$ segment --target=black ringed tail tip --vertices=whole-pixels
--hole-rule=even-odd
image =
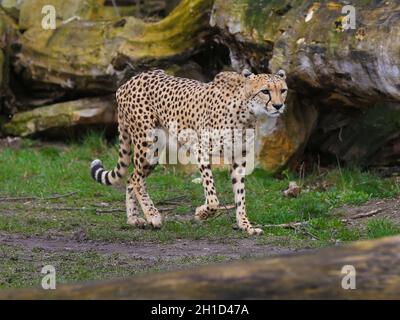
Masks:
[[[91,163],[91,175],[93,179],[101,183],[101,173],[103,170],[104,172],[102,163],[98,158]]]

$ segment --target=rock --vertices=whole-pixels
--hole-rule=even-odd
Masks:
[[[305,101],[300,101],[296,93],[290,92],[287,102],[288,106],[283,116],[277,119],[267,117],[260,120],[257,125],[255,150],[256,160],[256,166],[260,167],[272,173],[278,172],[285,168],[291,160],[292,160],[298,155],[302,153],[306,146],[310,136],[317,122],[318,113],[315,107]]]
[[[35,23],[21,21],[22,25],[29,27],[21,38],[21,48],[15,60],[15,68],[18,75],[39,90],[56,90],[85,93],[114,92],[123,81],[138,71],[158,66],[162,67],[177,61],[182,61],[190,55],[198,51],[209,35],[208,24],[209,14],[212,4],[212,0],[184,0],[164,19],[158,22],[147,23],[133,17],[116,18],[109,21],[84,20],[91,18],[97,12],[93,7],[97,7],[101,1],[89,1],[94,6],[75,5],[82,19],[71,20],[68,24],[60,25],[54,30],[45,30],[36,23],[37,19],[31,20]],[[23,15],[23,8],[21,8],[21,20]],[[70,12],[65,18],[76,12]]]
[[[7,100],[13,99],[9,88],[11,48],[12,45],[16,40],[19,36],[18,28],[11,17],[7,15],[5,11],[0,6],[0,113],[4,113],[13,107],[6,105]]]
[[[4,61],[4,55],[3,51],[0,50],[0,89],[3,85],[3,77]]]
[[[192,183],[199,184],[201,184],[203,180],[202,179],[201,177],[196,177],[198,178],[194,178],[192,181]]]
[[[63,128],[80,125],[116,123],[117,119],[116,108],[116,103],[113,96],[106,96],[108,97],[89,98],[60,103],[35,109],[31,111],[23,112],[17,114],[2,128],[6,133],[19,136],[26,136],[35,133],[54,128]]]
[[[18,19],[21,2],[20,0],[4,0],[0,1],[0,6],[7,14],[16,19]]]
[[[63,23],[64,23],[73,17],[78,17],[82,20],[98,20],[102,18],[104,0],[85,0],[81,1],[69,0],[53,0],[50,2],[46,0],[23,0],[20,6],[19,21],[19,25],[22,30],[33,28],[37,30],[42,28],[42,21],[45,14],[42,14],[42,8],[48,5],[54,6],[57,18],[57,27],[61,27]]]
[[[320,122],[315,132],[308,145],[308,149],[317,151],[326,157],[331,157],[333,161],[337,157],[349,165],[359,165],[373,167],[386,167],[390,166],[394,167],[400,165],[400,103],[386,102],[377,103],[363,112],[339,112],[335,113],[327,112],[322,113]]]
[[[18,149],[21,147],[22,143],[22,139],[19,137],[5,137],[7,138],[0,139],[0,150],[5,148],[9,148]]]
[[[261,134],[260,149],[265,145],[265,152],[260,152],[259,157],[266,168],[277,168],[285,166],[293,159],[302,152],[310,137],[313,143],[307,149],[313,153],[324,154],[333,159],[365,166],[392,163],[399,151],[400,140],[396,132],[400,132],[400,127],[397,121],[389,121],[390,125],[386,127],[383,121],[372,122],[365,113],[387,119],[398,119],[398,110],[393,104],[400,103],[400,55],[393,53],[400,52],[400,21],[399,17],[400,3],[392,1],[370,3],[360,0],[351,2],[356,9],[356,29],[345,30],[343,23],[345,15],[341,13],[344,4],[331,2],[319,3],[311,0],[300,2],[279,1],[215,0],[210,25],[219,30],[219,40],[229,48],[233,67],[239,72],[244,68],[250,68],[258,72],[275,71],[282,68],[287,72],[289,88],[297,94],[297,102],[302,106],[313,109],[311,127],[315,125],[319,130],[306,131],[304,135],[298,138],[298,145],[292,145],[289,138],[296,136],[289,133],[290,126],[282,127],[279,121]],[[292,104],[294,100],[289,104],[289,110],[298,108]],[[288,114],[285,121],[294,121]],[[300,122],[298,132],[303,132]],[[268,132],[276,132],[274,137]],[[385,150],[383,154],[377,150]],[[320,131],[324,131],[323,138]]]
[[[287,189],[283,191],[283,195],[286,197],[290,197],[294,198],[298,197],[298,196],[301,192],[301,188],[299,187],[295,181],[291,181],[290,183],[289,181],[289,185],[288,189]]]

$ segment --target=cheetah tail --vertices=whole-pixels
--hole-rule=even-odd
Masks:
[[[91,164],[91,175],[93,179],[102,184],[107,185],[114,185],[118,183],[121,179],[127,173],[131,160],[132,151],[131,150],[131,142],[129,138],[123,134],[120,134],[120,139],[119,154],[119,158],[116,167],[112,170],[108,171],[103,168],[102,162],[98,159],[94,160]]]

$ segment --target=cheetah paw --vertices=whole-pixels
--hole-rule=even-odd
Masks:
[[[154,228],[156,229],[160,229],[162,224],[162,218],[160,214],[158,213],[152,213],[154,214],[149,214],[145,215],[148,223],[150,225]]]
[[[195,211],[195,219],[199,221],[201,220],[205,220],[209,218],[214,215],[214,213],[209,211],[210,210],[206,210],[207,205],[204,205],[197,207]]]
[[[127,222],[127,224],[138,227],[139,228],[145,228],[147,223],[145,219],[137,217],[128,217]]]
[[[203,206],[199,206],[201,207],[197,207],[195,211],[195,219],[199,221],[202,220],[206,220],[208,216],[207,217],[207,213],[203,208]]]
[[[263,230],[259,228],[255,228],[251,227],[247,229],[247,233],[250,235],[259,235],[263,234]]]

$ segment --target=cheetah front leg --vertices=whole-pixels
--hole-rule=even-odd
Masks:
[[[246,231],[249,235],[258,234],[262,234],[262,229],[258,228],[254,228],[249,221],[246,213],[245,204],[245,184],[244,186],[245,178],[245,170],[246,162],[244,161],[240,163],[234,162],[231,168],[231,176],[236,208],[236,217],[237,223],[240,229]]]
[[[159,212],[155,207],[148,193],[145,178],[143,172],[139,168],[135,168],[135,171],[131,178],[133,182],[134,192],[142,208],[145,217],[148,223],[155,228],[160,228],[162,224],[162,218]]]
[[[133,180],[131,176],[128,180],[128,182],[126,190],[126,203],[127,223],[134,226],[141,228],[145,227],[146,225],[146,220],[140,217],[139,216],[139,210],[137,200],[134,191]]]
[[[219,206],[219,201],[217,197],[212,173],[210,165],[206,165],[202,164],[204,165],[200,165],[200,170],[202,177],[205,197],[206,199],[205,204],[200,206],[196,208],[195,215],[196,220],[204,220],[209,218],[215,215],[217,210]]]

